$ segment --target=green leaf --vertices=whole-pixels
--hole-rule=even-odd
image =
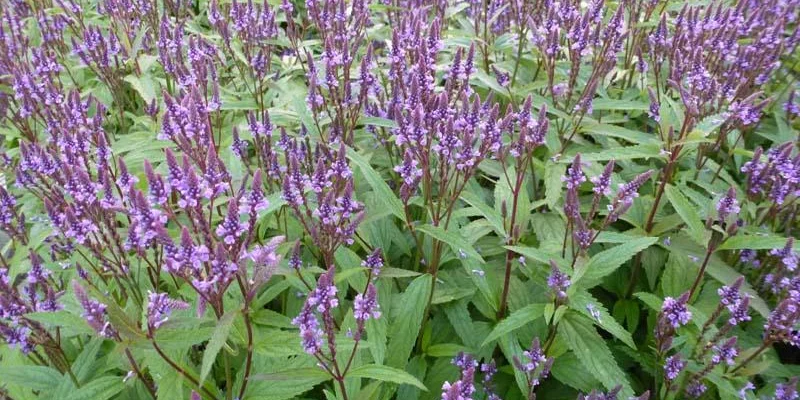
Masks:
[[[574,352],[568,352],[557,357],[553,363],[551,371],[554,377],[561,382],[580,391],[589,392],[601,384],[591,373],[589,373],[585,368]]]
[[[595,123],[588,123],[581,127],[583,131],[596,135],[615,137],[639,144],[648,143],[659,143],[660,141],[656,135],[632,130],[614,125]]]
[[[491,207],[484,202],[478,195],[468,191],[464,191],[461,195],[460,198],[480,212],[486,220],[490,222],[495,231],[499,235],[504,235],[504,226],[502,216]]]
[[[299,368],[282,371],[271,373],[254,375],[249,378],[250,380],[263,381],[280,381],[303,380],[318,380],[320,383],[333,378],[328,373],[317,367],[308,367],[306,368]]]
[[[617,364],[604,340],[598,333],[587,318],[575,313],[567,313],[558,326],[558,332],[562,336],[586,369],[608,389],[612,389],[618,385],[622,385],[621,398],[627,398],[633,396],[633,391],[624,373]]]
[[[99,351],[103,342],[103,340],[99,338],[93,338],[87,342],[83,350],[72,365],[72,370],[74,374],[79,382],[84,382],[91,376],[92,368],[91,368],[95,362]]]
[[[25,317],[31,320],[39,322],[48,327],[60,327],[63,335],[66,332],[70,332],[78,334],[93,334],[94,330],[88,325],[85,319],[81,318],[78,314],[63,310],[51,312],[36,312],[25,314]]]
[[[43,366],[16,365],[12,366],[0,366],[0,380],[6,384],[15,384],[27,388],[44,391],[49,390],[57,385],[62,377],[55,369]]]
[[[440,227],[426,224],[418,227],[417,230],[427,234],[432,237],[448,245],[456,255],[460,255],[462,251],[469,257],[479,260],[482,263],[486,263],[485,262],[478,252],[459,234],[451,231],[446,231]]]
[[[587,291],[578,291],[569,296],[569,303],[570,307],[587,317],[591,318],[594,324],[611,334],[631,348],[636,350],[636,346],[634,343],[630,333],[614,319],[600,302],[596,299]],[[590,304],[593,309],[599,312],[600,318],[596,320],[588,308]]]
[[[105,400],[111,398],[123,390],[125,386],[122,379],[118,376],[105,376],[90,382],[73,392],[65,400]]]
[[[400,301],[400,309],[388,332],[391,336],[387,351],[387,357],[386,364],[396,368],[404,368],[411,354],[419,332],[426,306],[430,293],[432,281],[430,275],[426,274],[415,279],[401,296]]]
[[[662,158],[660,144],[646,143],[632,146],[622,147],[616,147],[595,152],[591,152],[581,153],[581,161],[608,161],[613,159],[617,161],[637,159]],[[562,164],[567,164],[573,161],[567,157],[563,157],[557,161]]]
[[[566,170],[566,165],[553,163],[552,161],[548,161],[545,166],[545,173],[544,177],[545,189],[545,199],[547,204],[551,209],[554,208],[557,202],[560,198],[562,194],[562,188],[563,184],[561,179],[564,175]]]
[[[696,209],[680,191],[679,189],[671,185],[667,185],[665,189],[665,193],[670,202],[677,212],[681,217],[688,227],[689,233],[693,240],[699,244],[704,245],[704,225],[701,218]]]
[[[367,364],[352,369],[345,375],[349,378],[365,378],[374,379],[386,382],[390,382],[400,384],[409,384],[427,392],[427,388],[415,377],[402,370],[383,365],[373,364]]]
[[[736,250],[745,249],[760,250],[780,248],[784,247],[786,245],[787,239],[782,237],[761,235],[747,235],[739,234],[739,235],[727,238],[720,246],[718,250]],[[800,249],[800,241],[796,241],[794,246],[795,250]]]
[[[397,123],[393,120],[384,118],[376,117],[362,117],[359,121],[360,124],[367,125],[377,126],[390,128],[394,128],[398,127]]]
[[[582,273],[578,272],[573,280],[573,285],[581,281],[581,287],[586,288],[590,288],[599,284],[602,278],[612,273],[624,263],[638,253],[649,247],[659,239],[655,237],[642,237],[633,239],[627,242],[603,251],[594,255],[585,266]]]
[[[206,347],[203,356],[199,382],[202,384],[210,371],[215,361],[217,355],[225,343],[229,334],[235,318],[239,313],[238,311],[234,312],[228,312],[218,321],[210,340]]]
[[[403,204],[383,179],[378,172],[374,170],[367,160],[363,156],[352,149],[348,148],[347,153],[348,158],[358,166],[367,182],[375,192],[385,203],[392,213],[400,219],[405,222],[406,220]]]
[[[545,304],[531,304],[511,313],[508,317],[499,322],[483,342],[480,347],[482,347],[515,330],[520,328],[544,315]]]
[[[432,345],[425,349],[425,354],[431,357],[445,357],[450,358],[455,356],[461,352],[470,352],[470,349],[464,346],[459,344],[449,343],[438,344]]]
[[[158,96],[156,85],[150,76],[144,75],[139,76],[133,75],[129,75],[124,78],[124,81],[129,83],[148,105]]]
[[[638,110],[645,111],[649,109],[649,103],[640,101],[624,100],[605,98],[596,98],[593,103],[593,109],[596,110]]]

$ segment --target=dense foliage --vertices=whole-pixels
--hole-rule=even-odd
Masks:
[[[800,67],[800,1],[530,0],[264,0],[0,0],[0,132],[3,137],[0,227],[4,233],[0,258],[0,399],[443,399],[798,399],[800,368],[800,244],[793,239],[800,231],[800,101],[795,94]]]

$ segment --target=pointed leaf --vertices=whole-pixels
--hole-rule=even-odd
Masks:
[[[386,364],[396,368],[404,368],[410,356],[419,332],[432,284],[430,275],[426,274],[414,279],[400,298],[400,309],[389,330],[391,336],[387,351]]]
[[[576,292],[569,297],[569,302],[570,308],[577,311],[587,317],[591,318],[594,324],[602,328],[633,349],[637,349],[636,348],[630,333],[614,319],[600,302],[592,296],[589,292],[581,290]],[[600,318],[594,318],[589,309],[590,304],[593,309],[599,312]]]
[[[670,202],[680,216],[687,225],[689,233],[693,240],[700,244],[704,244],[703,239],[705,229],[701,218],[696,209],[680,191],[679,189],[671,185],[666,186],[665,193]]]
[[[659,239],[655,237],[642,237],[633,239],[627,242],[603,251],[594,255],[582,270],[582,273],[577,273],[573,280],[574,285],[580,281],[580,286],[584,288],[590,288],[599,284],[602,278],[610,274],[635,255],[647,248],[656,242]]]
[[[64,400],[85,400],[89,399],[94,400],[106,400],[113,397],[124,389],[125,385],[122,379],[118,376],[106,376],[101,378],[90,381],[90,382],[73,392]]]
[[[383,365],[373,364],[367,364],[352,369],[345,375],[349,378],[365,378],[374,379],[386,382],[391,382],[399,384],[409,384],[428,392],[428,390],[418,379],[402,370]]]
[[[218,321],[210,340],[204,352],[200,376],[200,383],[204,382],[214,363],[218,353],[225,343],[229,334],[235,318],[239,311],[235,312],[228,312]]]
[[[378,172],[374,170],[367,160],[362,155],[349,148],[347,152],[347,157],[358,166],[367,182],[381,199],[385,202],[384,204],[389,208],[391,212],[401,220],[406,221],[405,213],[402,202],[395,194],[389,186],[383,179]]]
[[[559,325],[558,333],[563,337],[587,370],[603,384],[609,390],[621,384],[622,386],[621,398],[628,398],[633,396],[633,392],[624,372],[621,370],[604,340],[597,332],[588,319],[578,314],[572,313],[567,313]]]
[[[3,383],[14,384],[24,387],[36,390],[47,390],[51,389],[57,385],[63,376],[55,369],[43,366],[16,365],[14,366],[0,366],[0,379]]]
[[[499,338],[499,337],[504,336],[544,315],[545,304],[531,304],[512,313],[495,326],[495,327],[481,345],[483,347]]]
[[[460,255],[463,252],[469,257],[479,260],[482,263],[486,263],[485,262],[478,252],[458,233],[451,231],[447,231],[440,227],[431,225],[422,225],[417,228],[417,230],[427,234],[432,237],[448,245],[456,255]]]

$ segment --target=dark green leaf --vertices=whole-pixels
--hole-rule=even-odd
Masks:
[[[544,314],[545,304],[531,304],[512,313],[498,324],[480,346],[483,347],[503,336],[543,316]]]
[[[638,238],[632,238],[630,241],[603,251],[593,256],[586,265],[583,273],[577,272],[573,280],[573,284],[580,282],[580,287],[586,288],[590,288],[600,283],[601,279],[610,274],[635,255],[647,248],[656,242],[659,239],[655,237],[642,237]]]
[[[627,398],[632,396],[633,392],[625,374],[617,364],[605,342],[592,325],[589,319],[574,313],[567,313],[559,325],[558,333],[563,337],[587,370],[595,377],[608,389],[612,389],[618,385],[622,385],[621,398]]]

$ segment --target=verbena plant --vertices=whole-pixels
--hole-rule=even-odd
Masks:
[[[0,131],[3,137],[0,227],[4,233],[0,267],[0,397],[12,399],[444,399],[797,399],[800,370],[800,242],[800,169],[797,86],[800,2],[793,0],[728,1],[602,0],[320,0],[269,2],[150,0],[0,0]]]

